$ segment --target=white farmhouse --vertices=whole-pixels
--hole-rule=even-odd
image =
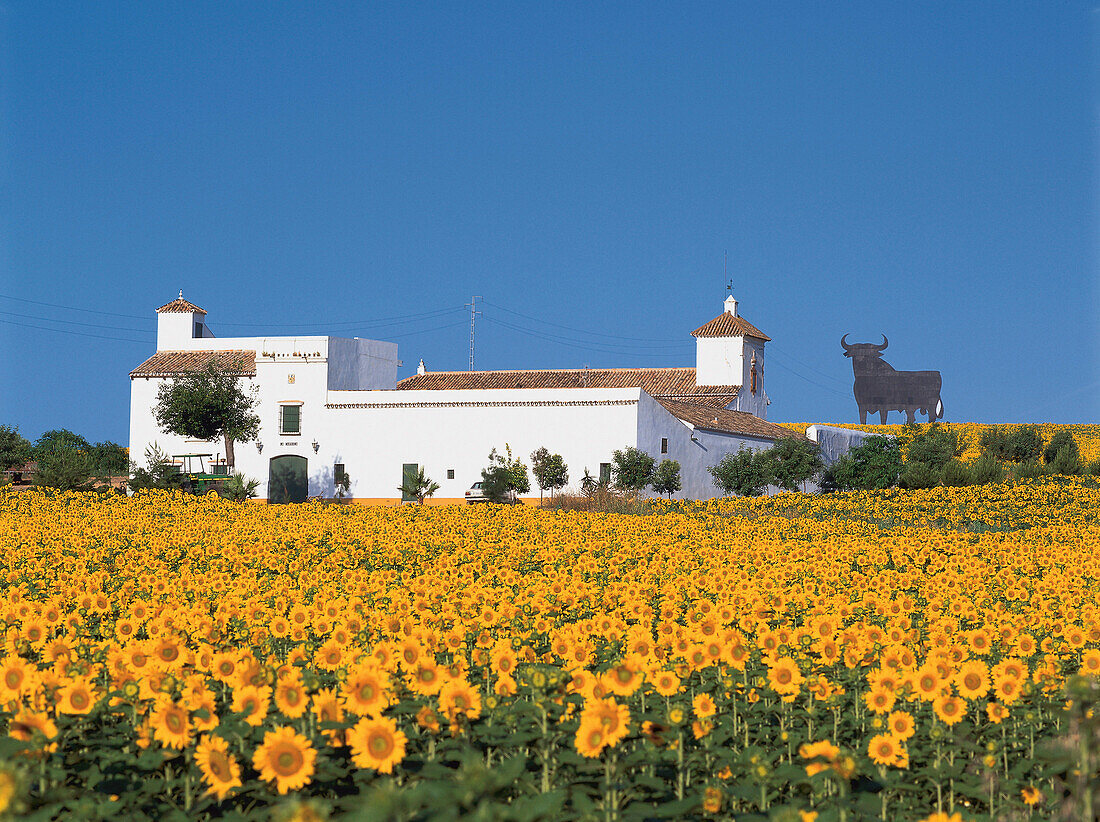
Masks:
[[[769,448],[779,437],[799,435],[766,421],[765,345],[769,338],[737,313],[737,302],[730,295],[720,315],[692,332],[697,344],[696,367],[668,368],[429,372],[422,365],[415,376],[397,382],[397,344],[380,341],[322,336],[288,337],[215,337],[202,310],[181,295],[158,309],[157,352],[131,372],[130,452],[136,460],[154,443],[170,455],[221,452],[223,444],[188,441],[158,429],[152,411],[160,384],[212,361],[239,370],[242,386],[257,392],[261,431],[256,443],[237,443],[234,470],[260,480],[259,496],[271,502],[300,501],[309,496],[333,497],[334,477],[345,470],[351,479],[351,497],[360,503],[399,504],[403,478],[420,467],[441,486],[432,503],[458,502],[481,475],[491,448],[503,453],[506,445],[523,460],[540,445],[562,455],[574,487],[587,469],[594,478],[610,478],[612,451],[633,445],[658,459],[677,459],[682,469],[682,499],[710,498],[717,493],[707,469],[731,451]]]

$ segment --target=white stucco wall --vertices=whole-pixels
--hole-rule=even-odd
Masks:
[[[745,371],[744,356],[744,337],[696,337],[696,385],[741,385]]]
[[[472,483],[480,480],[491,448],[503,454],[506,446],[530,468],[530,453],[542,446],[562,455],[569,471],[569,486],[577,487],[586,467],[598,479],[600,462],[610,462],[612,450],[635,444],[639,389],[585,389],[551,390],[517,389],[513,390],[415,391],[331,391],[327,397],[333,406],[352,404],[364,407],[334,407],[327,409],[323,436],[318,435],[320,450],[309,458],[310,493],[332,494],[332,464],[343,463],[352,480],[352,495],[357,498],[382,499],[399,497],[403,463],[423,465],[428,476],[440,484],[437,499],[461,499]],[[531,496],[538,497],[538,489],[532,478]],[[447,469],[454,469],[454,479],[447,479]]]
[[[716,464],[728,453],[735,453],[743,448],[756,451],[770,448],[774,442],[745,436],[693,429],[675,417],[648,395],[642,394],[638,414],[639,430],[637,447],[653,456],[659,462],[665,458],[679,461],[681,468],[682,491],[673,495],[673,499],[707,499],[721,494],[707,469]],[[668,453],[661,454],[661,438],[668,438]]]

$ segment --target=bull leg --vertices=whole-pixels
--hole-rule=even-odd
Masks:
[[[915,423],[915,409],[910,407],[905,409],[906,413],[906,424],[911,425]]]
[[[888,409],[882,409],[880,412],[881,425],[885,425],[887,422],[888,413],[889,413]]]
[[[867,410],[861,406],[859,410],[860,416],[860,424],[865,426],[867,417]]]

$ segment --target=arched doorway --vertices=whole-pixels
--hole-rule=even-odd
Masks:
[[[283,455],[270,459],[268,491],[268,504],[305,502],[308,495],[307,458],[295,455]]]

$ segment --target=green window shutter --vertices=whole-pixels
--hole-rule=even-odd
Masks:
[[[300,434],[300,406],[294,405],[285,405],[281,407],[281,417],[280,432],[283,434]]]
[[[403,464],[402,475],[402,485],[406,488],[410,487],[416,480],[418,473],[419,464]],[[402,501],[415,501],[416,497],[410,494],[406,491],[402,491]]]
[[[611,463],[600,463],[600,483],[609,484],[611,480]]]

